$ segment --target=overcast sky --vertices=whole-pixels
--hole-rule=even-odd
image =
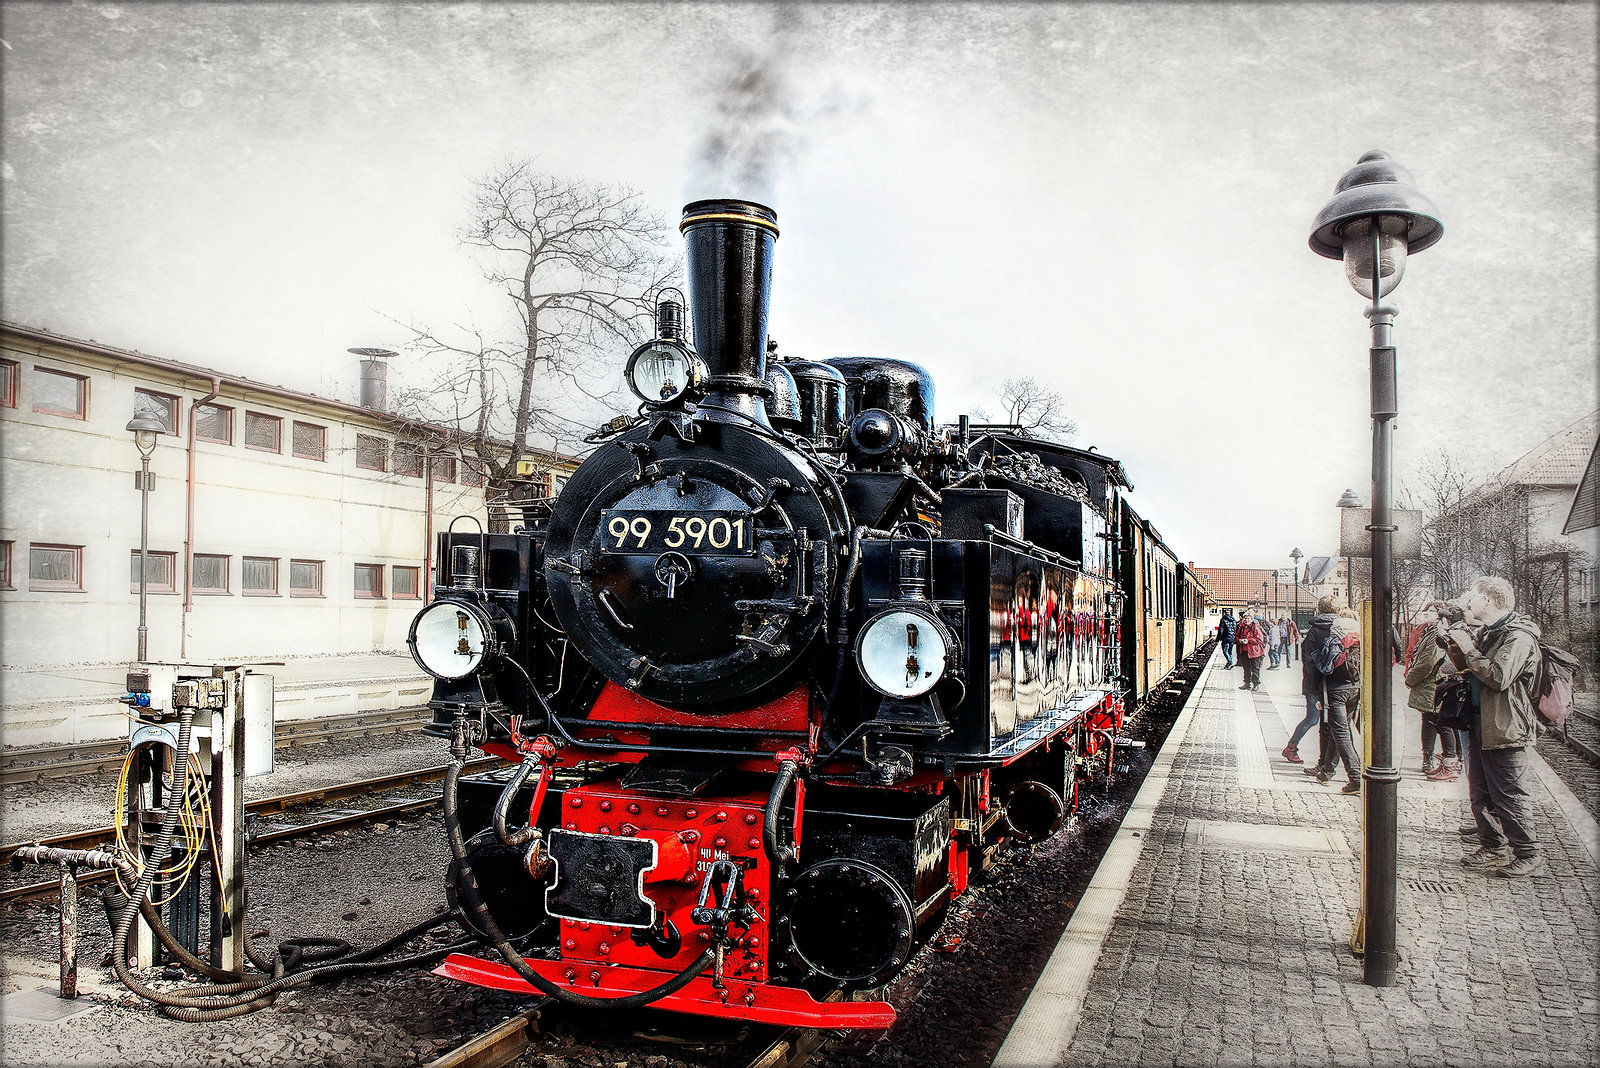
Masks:
[[[883,355],[919,361],[938,378],[940,419],[986,404],[1006,375],[1034,375],[1065,395],[1084,444],[1123,458],[1138,489],[1133,500],[1182,556],[1208,566],[1287,566],[1289,550],[1336,552],[1335,501],[1346,486],[1370,494],[1366,319],[1338,264],[1308,251],[1309,222],[1362,151],[1381,146],[1410,168],[1445,220],[1444,240],[1411,260],[1396,303],[1402,409],[1397,436],[1399,476],[1440,447],[1488,473],[1596,407],[1595,12],[1594,4],[620,5],[4,3],[4,315],[6,319],[351,400],[359,380],[350,345],[406,346],[393,319],[495,326],[505,314],[455,239],[472,179],[506,157],[531,155],[550,172],[631,185],[666,219],[696,196],[762,198],[780,214],[772,330],[790,356]],[[728,130],[726,85],[752,70],[774,90]],[[731,131],[737,159],[708,166],[705,144]],[[407,353],[394,373],[414,374],[419,356]]]

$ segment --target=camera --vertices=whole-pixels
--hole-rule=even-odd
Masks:
[[[1449,625],[1453,625],[1464,622],[1464,612],[1458,605],[1447,604],[1440,607],[1439,612],[1442,621]]]

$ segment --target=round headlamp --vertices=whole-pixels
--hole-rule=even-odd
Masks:
[[[629,386],[636,395],[649,404],[664,404],[678,400],[690,389],[699,387],[705,379],[705,367],[697,356],[680,343],[658,338],[634,350],[628,361],[625,376]]]
[[[430,604],[414,618],[408,637],[408,645],[415,661],[429,674],[442,680],[457,680],[470,676],[502,652],[502,638],[495,621],[483,607],[472,602],[444,599]]]
[[[875,690],[889,697],[914,698],[928,693],[942,679],[955,644],[952,634],[943,622],[924,611],[902,608],[890,608],[873,617],[861,630],[856,643],[856,656],[861,675]]]

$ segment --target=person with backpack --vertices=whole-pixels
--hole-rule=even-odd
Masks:
[[[1218,638],[1225,661],[1227,669],[1231,670],[1234,666],[1234,652],[1237,621],[1234,617],[1230,608],[1224,608],[1217,629]]]
[[[1361,761],[1355,749],[1350,724],[1350,707],[1359,701],[1360,684],[1359,661],[1359,631],[1355,632],[1356,641],[1348,644],[1335,599],[1326,595],[1318,601],[1317,612],[1308,625],[1301,648],[1302,688],[1307,697],[1308,715],[1297,728],[1293,743],[1310,727],[1313,699],[1321,704],[1325,741],[1317,765],[1303,770],[1324,784],[1330,781],[1340,761],[1344,764],[1347,782],[1342,792],[1349,794],[1359,793],[1361,788]]]
[[[1476,579],[1460,603],[1466,618],[1447,629],[1445,653],[1456,668],[1468,676],[1479,713],[1468,729],[1467,775],[1470,802],[1478,833],[1479,848],[1461,859],[1464,866],[1505,877],[1521,877],[1541,872],[1546,864],[1533,824],[1531,747],[1536,739],[1535,684],[1540,668],[1540,628],[1525,616],[1515,612],[1514,588],[1503,577],[1487,576]],[[1478,626],[1476,635],[1468,624]]]
[[[1422,772],[1431,781],[1453,781],[1457,778],[1458,754],[1456,732],[1450,728],[1439,729],[1434,699],[1445,653],[1436,638],[1444,632],[1436,602],[1430,602],[1425,608],[1408,641],[1409,649],[1404,680],[1410,691],[1408,705],[1421,713]],[[1436,741],[1442,753],[1438,762],[1433,761]]]
[[[1239,688],[1252,690],[1259,689],[1261,678],[1261,662],[1265,657],[1267,649],[1267,638],[1264,628],[1255,618],[1255,609],[1246,609],[1239,623],[1236,634],[1240,658],[1244,668],[1244,682]]]

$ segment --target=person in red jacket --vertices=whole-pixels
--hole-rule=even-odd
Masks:
[[[1246,609],[1237,629],[1236,638],[1240,658],[1244,666],[1244,682],[1240,688],[1253,690],[1259,689],[1261,678],[1261,661],[1265,658],[1268,646],[1268,636],[1254,609]]]

